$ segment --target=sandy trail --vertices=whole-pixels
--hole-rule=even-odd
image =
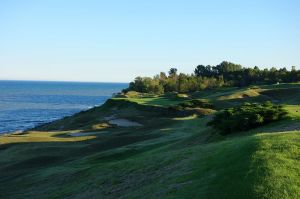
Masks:
[[[143,126],[142,124],[132,121],[125,119],[111,119],[113,120],[109,120],[109,124],[118,125],[116,126],[125,127],[139,127]]]

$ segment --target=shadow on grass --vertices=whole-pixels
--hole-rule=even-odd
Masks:
[[[272,133],[285,132],[296,131],[300,131],[300,120],[298,119],[293,118],[289,118],[281,121],[273,122],[259,128],[253,129],[250,131],[248,132],[253,133]]]

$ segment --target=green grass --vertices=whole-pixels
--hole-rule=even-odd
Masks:
[[[271,124],[245,132],[238,133],[228,136],[222,136],[213,128],[205,126],[212,116],[199,117],[192,115],[184,117],[161,114],[162,108],[177,104],[188,99],[169,97],[156,97],[115,99],[105,105],[47,125],[26,133],[0,136],[0,198],[102,198],[245,198],[260,198],[291,199],[300,197],[300,164],[299,160],[300,152],[300,107],[297,103],[297,96],[290,100],[280,92],[272,96],[267,97],[261,92],[270,89],[277,89],[277,85],[257,87],[253,90],[249,89],[230,88],[206,91],[188,95],[195,99],[205,99],[215,105],[217,109],[238,105],[245,101],[256,102],[266,99],[273,99],[280,103],[285,103],[290,116],[289,119]],[[141,123],[143,127],[123,127],[109,126],[106,118],[112,115],[118,118],[124,118]],[[80,137],[73,137],[69,135],[73,132],[96,132]],[[298,84],[279,85],[281,88],[300,88]],[[159,109],[151,108],[155,104]]]
[[[293,132],[283,132],[274,134],[274,133],[263,134],[259,135],[259,145],[256,151],[253,156],[253,161],[256,166],[261,168],[260,169],[261,174],[255,185],[255,191],[262,196],[262,198],[300,198],[300,180],[299,176],[300,170],[299,158],[300,150],[300,131],[295,131]]]
[[[300,153],[300,146],[299,142],[300,136],[300,132],[284,132],[279,134],[266,134],[254,135],[233,139],[196,147],[191,153],[194,158],[191,165],[192,172],[177,178],[175,182],[182,186],[179,190],[173,190],[170,194],[170,198],[176,197],[177,198],[279,198],[299,198],[300,194],[300,181],[298,176],[300,169],[299,161],[297,157]],[[195,153],[199,156],[194,155]]]
[[[174,105],[178,104],[184,100],[182,99],[175,99],[163,97],[147,97],[143,98],[119,98],[116,100],[124,100],[124,99],[129,101],[139,103],[137,104],[150,105],[166,107],[173,105]]]
[[[288,111],[290,116],[295,119],[296,119],[300,118],[300,105],[286,105],[285,107],[287,111]]]

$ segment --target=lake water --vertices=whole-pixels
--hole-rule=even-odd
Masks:
[[[102,104],[115,93],[119,92],[129,85],[125,83],[88,83],[66,82],[51,82],[29,81],[0,81],[0,133],[9,132],[31,128],[39,124],[52,121],[63,117],[68,116],[80,111],[85,110],[94,106]]]

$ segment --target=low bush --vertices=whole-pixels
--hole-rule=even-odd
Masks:
[[[183,108],[209,108],[209,109],[213,108],[213,104],[208,102],[204,100],[198,99],[193,99],[195,100],[191,100],[180,103],[177,105]]]
[[[178,99],[178,93],[176,92],[167,92],[162,95],[162,96],[166,98],[173,99]]]
[[[270,102],[266,102],[261,104],[253,103],[246,103],[239,107],[230,108],[220,112],[215,115],[212,121],[209,122],[208,125],[220,130],[223,135],[229,134],[235,132],[244,131],[264,125],[274,121],[278,121],[287,117],[287,110],[283,109],[282,105],[275,105]]]
[[[142,93],[134,91],[128,91],[128,92],[116,95],[113,97],[130,98],[144,98],[157,97],[157,95],[156,94],[148,93]]]
[[[128,98],[139,98],[141,95],[141,93],[134,91],[129,91],[125,93],[125,96]]]

